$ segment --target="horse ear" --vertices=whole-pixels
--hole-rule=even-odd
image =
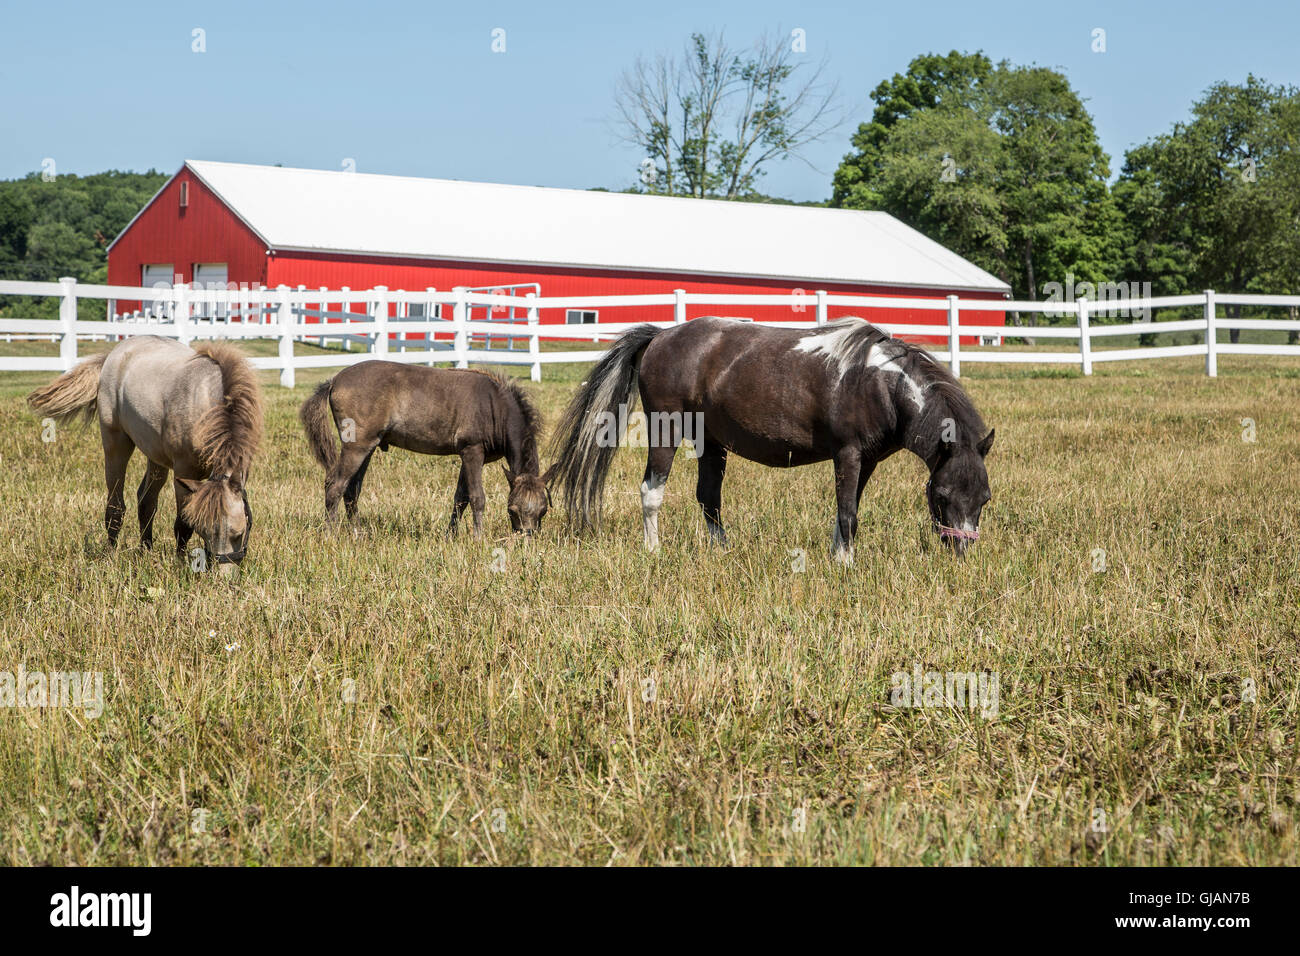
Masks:
[[[184,478],[176,476],[175,480],[177,484],[184,488],[188,492],[192,494],[198,492],[203,484],[200,480]]]
[[[977,444],[977,449],[982,457],[986,457],[993,444],[995,435],[995,428]]]
[[[509,466],[503,463],[502,468],[509,485],[513,487],[517,478],[516,474],[509,468]]]
[[[549,487],[552,481],[556,476],[558,467],[558,463],[553,463],[541,476],[543,483]]]

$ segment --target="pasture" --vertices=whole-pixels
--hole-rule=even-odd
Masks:
[[[305,371],[291,392],[264,373],[268,442],[248,484],[255,531],[238,585],[191,573],[168,543],[175,500],[164,491],[154,551],[141,554],[131,497],[144,463],[132,458],[121,549],[106,551],[98,429],[68,426],[47,443],[22,397],[54,374],[0,374],[0,671],[103,671],[104,713],[92,718],[79,708],[0,708],[0,864],[1283,864],[1298,858],[1300,371],[1293,359],[1225,358],[1214,381],[1195,358],[1101,365],[1090,379],[1061,368],[970,366],[962,380],[998,437],[988,463],[993,492],[978,545],[960,563],[938,547],[925,516],[923,464],[901,453],[879,467],[864,495],[854,568],[828,560],[833,501],[830,464],[778,472],[732,458],[722,500],[730,548],[711,547],[694,496],[695,460],[679,453],[660,517],[661,552],[643,552],[638,492],[645,451],[620,451],[607,491],[605,526],[597,538],[572,537],[558,509],[528,541],[509,536],[500,467],[487,469],[486,536],[444,536],[459,462],[395,451],[375,456],[361,500],[357,532],[323,530],[322,472],[308,454],[295,412],[326,371]],[[892,674],[914,670],[997,674],[997,712],[891,704]],[[546,382],[529,386],[551,426],[590,366],[547,366]]]

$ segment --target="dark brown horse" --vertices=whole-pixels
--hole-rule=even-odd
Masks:
[[[260,390],[253,369],[236,349],[223,343],[201,343],[192,348],[173,339],[138,335],[115,347],[111,352],[88,359],[29,396],[28,403],[39,412],[61,420],[98,414],[104,454],[107,491],[106,524],[110,545],[116,545],[125,512],[123,494],[127,463],[137,447],[147,458],[146,472],[137,494],[142,547],[150,548],[159,493],[172,471],[178,508],[173,532],[180,556],[196,530],[221,574],[230,574],[247,553],[252,521],[245,488],[253,458],[263,437],[263,411]]]
[[[548,473],[540,476],[537,438],[542,419],[521,388],[512,380],[477,370],[436,369],[385,361],[365,361],[350,367],[319,386],[299,411],[314,456],[327,472],[325,487],[326,519],[333,524],[340,498],[345,504],[349,521],[354,521],[362,483],[375,449],[386,450],[391,446],[430,455],[459,455],[462,462],[448,530],[454,532],[467,504],[472,510],[475,535],[481,534],[485,495],[482,482],[483,464],[504,458],[509,489],[508,512],[513,531],[528,534],[536,532],[549,506]],[[333,440],[335,428],[343,442],[341,455]]]
[[[624,422],[637,387],[651,425],[648,459],[641,488],[645,543],[652,551],[658,544],[657,516],[677,448],[683,437],[691,437],[699,463],[697,494],[711,538],[726,543],[721,518],[721,487],[729,452],[776,468],[830,460],[834,463],[837,509],[831,551],[838,560],[851,563],[859,501],[865,484],[879,461],[904,448],[922,458],[931,473],[926,492],[933,528],[959,554],[977,538],[981,509],[991,496],[984,461],[994,439],[956,379],[924,349],[895,339],[861,319],[848,318],[810,330],[779,329],[734,319],[700,318],[664,330],[650,325],[636,326],[620,337],[588,377],[556,431],[557,467],[568,509],[583,528],[598,522],[604,482],[620,437],[614,422]],[[693,436],[685,434],[693,420],[697,422]]]

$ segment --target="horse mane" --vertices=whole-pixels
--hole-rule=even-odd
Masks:
[[[260,388],[253,370],[241,353],[228,343],[206,342],[193,346],[197,355],[216,364],[221,372],[223,400],[206,411],[196,424],[192,440],[200,459],[213,476],[229,475],[244,479],[263,439],[263,409]]]
[[[522,416],[524,424],[523,460],[527,466],[540,467],[540,459],[538,455],[538,442],[543,422],[541,414],[521,385],[514,378],[483,370],[473,370],[478,374],[484,375],[494,383],[506,399],[517,407]]]
[[[968,394],[947,366],[940,363],[926,348],[910,343],[900,342],[912,360],[912,371],[924,373],[923,389],[928,393],[935,393],[946,405],[948,410],[958,426],[958,441],[974,447],[987,433],[986,425]]]
[[[915,380],[927,397],[933,395],[941,399],[959,429],[958,441],[974,446],[986,434],[986,426],[970,398],[956,377],[923,346],[898,339],[860,317],[845,317],[829,323],[816,331],[845,333],[836,348],[839,357],[860,373],[866,370],[870,351],[876,345],[887,343],[896,350],[895,362]],[[923,418],[927,419],[933,415],[934,404],[928,402]]]

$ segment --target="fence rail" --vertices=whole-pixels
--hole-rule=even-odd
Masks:
[[[1300,344],[1218,343],[1219,330],[1300,332],[1300,321],[1219,316],[1219,306],[1300,307],[1300,296],[1215,293],[1066,303],[943,298],[923,299],[827,294],[695,294],[679,290],[661,294],[583,297],[496,294],[467,289],[407,291],[378,286],[370,289],[196,289],[184,284],[152,288],[80,284],[70,277],[53,283],[0,280],[0,296],[54,297],[59,300],[59,319],[0,318],[0,336],[59,342],[59,356],[0,356],[0,371],[67,370],[77,361],[78,339],[119,339],[142,334],[170,336],[187,343],[199,338],[270,339],[278,341],[278,355],[251,358],[254,367],[279,370],[281,385],[294,388],[296,369],[346,366],[373,357],[416,363],[451,362],[463,369],[474,363],[529,365],[533,381],[540,381],[544,364],[596,361],[606,353],[594,350],[540,351],[541,340],[609,340],[641,322],[601,322],[576,325],[539,323],[540,309],[669,308],[673,318],[649,323],[665,327],[686,321],[687,306],[787,306],[797,315],[811,311],[814,317],[762,323],[779,327],[810,328],[827,323],[829,308],[934,310],[947,313],[944,324],[876,322],[892,334],[946,337],[948,347],[932,353],[959,375],[962,363],[1071,363],[1091,375],[1093,363],[1204,355],[1207,376],[1216,376],[1218,354],[1300,356]],[[962,323],[962,314],[990,311],[1074,315],[1074,325],[1019,327]],[[1009,337],[1077,340],[1076,351],[1048,351],[1032,347],[978,352],[962,346],[961,337]],[[1202,332],[1201,344],[1093,350],[1093,340],[1122,335],[1151,335],[1163,332]],[[1153,309],[1200,307],[1201,318],[1093,325],[1094,315],[1149,315]],[[80,299],[105,300],[110,321],[85,321],[77,318]],[[294,342],[315,340],[319,345],[337,341],[342,350],[328,354],[294,355]],[[148,303],[142,313],[116,316],[111,306],[116,299]],[[492,337],[527,340],[527,350],[490,349]],[[491,318],[494,309],[511,309],[509,321]],[[472,319],[474,308],[487,309],[488,319]],[[524,321],[515,320],[516,309],[523,309]],[[472,348],[476,336],[486,347]]]

